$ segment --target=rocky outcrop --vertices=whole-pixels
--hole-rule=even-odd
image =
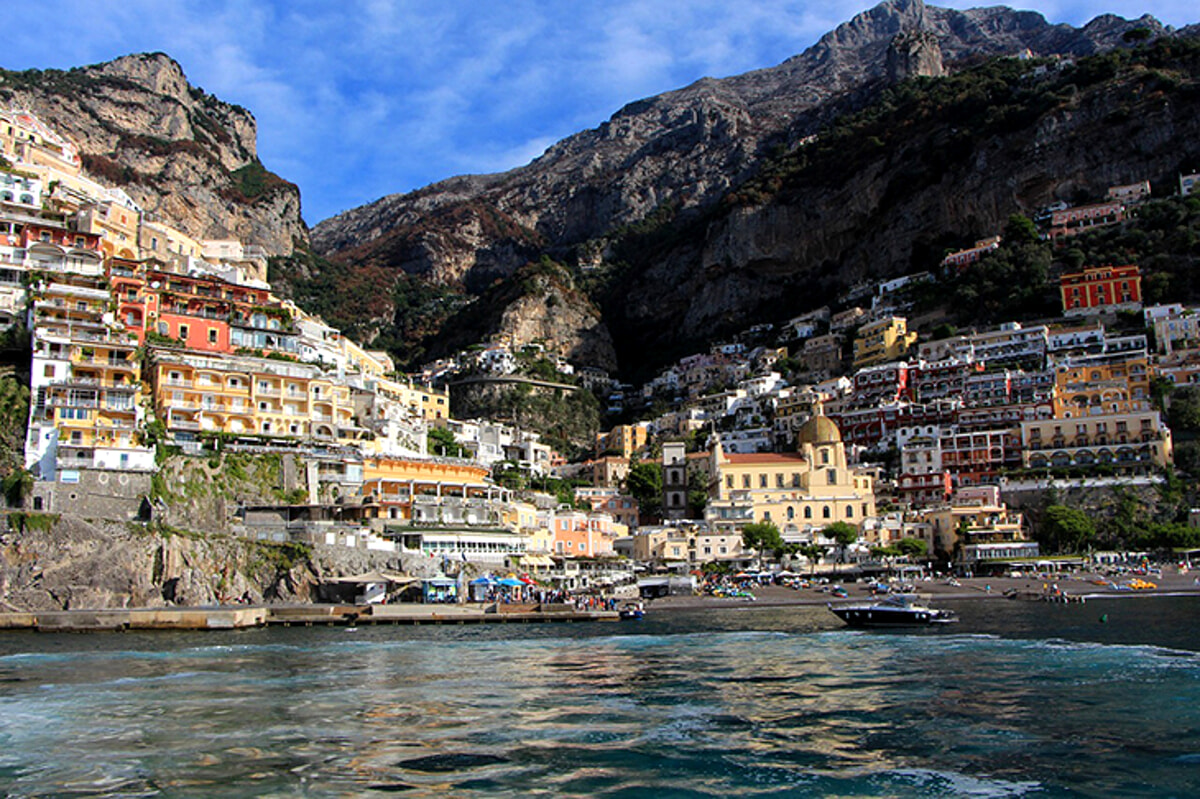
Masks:
[[[24,611],[208,605],[248,598],[254,602],[309,602],[319,600],[317,586],[324,580],[376,570],[404,571],[405,566],[418,571],[429,564],[426,557],[411,564],[399,555],[334,547],[267,544],[225,535],[165,535],[156,529],[63,516],[47,528],[0,534],[0,611]]]
[[[0,102],[34,111],[43,121],[78,145],[86,173],[101,183],[121,188],[144,209],[198,239],[237,238],[275,255],[291,253],[295,240],[307,241],[298,188],[263,169],[256,151],[256,123],[250,111],[224,102],[189,84],[179,64],[162,53],[125,56],[106,63],[63,71],[0,72]]]
[[[529,165],[504,174],[455,178],[406,195],[393,195],[320,223],[311,234],[315,249],[351,268],[411,274],[470,293],[510,276],[540,252],[577,265],[625,269],[625,258],[610,247],[659,217],[693,222],[756,172],[766,160],[806,141],[848,109],[859,108],[892,80],[914,75],[932,76],[993,55],[1084,55],[1122,45],[1125,33],[1142,27],[1152,39],[1168,31],[1151,17],[1133,21],[1104,16],[1081,28],[1050,24],[1039,14],[996,7],[961,11],[926,6],[921,0],[889,0],[840,26],[803,53],[775,67],[719,80],[705,79],[680,90],[631,103],[602,125],[560,141]],[[787,292],[766,287],[782,274],[811,280],[814,267],[823,270],[817,282],[832,284],[881,267],[861,264],[872,255],[868,245],[902,245],[881,271],[890,270],[913,245],[901,237],[940,223],[956,229],[964,220],[919,214],[960,204],[965,193],[932,196],[909,215],[920,222],[877,236],[868,205],[887,193],[886,163],[883,171],[855,176],[853,189],[815,193],[802,207],[759,208],[722,218],[715,228],[694,227],[670,240],[647,238],[638,274],[622,274],[619,290],[603,306],[622,359],[647,357],[642,327],[614,330],[631,318],[657,319],[658,326],[684,335],[738,325]],[[988,221],[1014,210],[1013,192],[989,188],[984,198],[967,203],[992,206]],[[462,235],[463,215],[510,221]]]
[[[886,68],[888,80],[894,84],[913,77],[940,77],[946,74],[940,47],[934,34],[929,31],[919,31],[912,33],[900,33],[892,42],[887,52]]]

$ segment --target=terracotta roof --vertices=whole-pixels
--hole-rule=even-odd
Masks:
[[[800,463],[807,463],[806,459],[798,453],[730,453],[723,456],[726,462],[737,465]]]

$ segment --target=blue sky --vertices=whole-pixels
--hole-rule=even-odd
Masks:
[[[277,0],[46,0],[9,3],[5,10],[7,35],[0,66],[10,69],[67,68],[105,61],[127,53],[162,51],[179,61],[192,84],[251,110],[258,120],[259,152],[265,166],[301,187],[305,220],[310,224],[391,193],[408,191],[453,175],[500,171],[527,163],[555,141],[601,123],[627,102],[684,86],[703,76],[722,77],[773,65],[803,51],[825,32],[875,4],[869,0],[662,0],[654,2],[631,0]],[[1200,20],[1193,0],[1028,0],[1011,6],[1039,11],[1051,21],[1079,25],[1104,12],[1135,18],[1146,12],[1177,28]],[[949,0],[929,4],[965,8],[986,4]]]

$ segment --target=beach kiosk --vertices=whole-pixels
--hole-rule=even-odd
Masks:
[[[457,603],[459,598],[458,581],[453,578],[442,576],[422,579],[422,601],[427,604],[438,604]]]

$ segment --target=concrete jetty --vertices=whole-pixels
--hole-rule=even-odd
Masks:
[[[404,604],[392,605],[315,605],[186,607],[18,612],[0,613],[0,630],[31,630],[41,632],[109,632],[155,630],[225,630],[280,626],[349,626],[447,624],[573,622],[618,620],[618,613],[609,611],[580,611],[569,605],[501,605],[497,604],[439,605]]]

